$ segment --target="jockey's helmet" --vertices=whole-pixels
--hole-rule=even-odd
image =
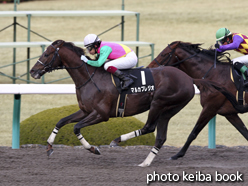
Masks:
[[[229,30],[230,29],[224,28],[220,28],[216,33],[216,41],[220,41],[224,39],[228,36],[232,34]]]
[[[96,48],[93,46],[96,44],[98,47],[101,41],[99,37],[95,34],[88,34],[84,39],[84,46],[90,51],[92,48]]]

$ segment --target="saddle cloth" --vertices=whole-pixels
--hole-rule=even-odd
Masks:
[[[111,75],[113,84],[117,89],[119,93],[116,110],[116,117],[124,117],[125,107],[126,102],[126,98],[128,94],[133,94],[140,93],[151,92],[155,91],[155,89],[154,80],[151,72],[149,68],[133,68],[135,69],[121,70],[121,71],[127,74],[132,78],[133,75],[133,77],[134,83],[129,86],[129,89],[125,90],[122,90],[121,87],[121,83],[120,79],[112,74]]]

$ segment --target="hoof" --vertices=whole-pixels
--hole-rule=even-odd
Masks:
[[[48,144],[47,147],[47,155],[48,157],[52,155],[53,153],[52,145]]]
[[[168,160],[177,160],[179,158],[177,156],[173,156]]]
[[[98,155],[100,155],[101,154],[99,148],[94,146],[93,146],[89,149],[88,150],[92,153]]]
[[[53,153],[53,149],[49,149],[51,150],[47,150],[47,156],[50,157]]]
[[[144,163],[142,163],[137,166],[142,167],[149,167],[151,165],[146,163],[142,162]]]
[[[185,155],[175,155],[171,157],[170,160],[178,160],[176,159],[181,158]]]
[[[113,140],[110,144],[110,147],[114,147],[119,146],[118,143]]]

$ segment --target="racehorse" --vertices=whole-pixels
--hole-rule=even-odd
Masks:
[[[111,117],[116,117],[116,112],[118,93],[117,88],[112,84],[111,74],[105,71],[103,67],[94,67],[90,66],[81,60],[80,56],[84,54],[83,50],[72,43],[61,40],[57,40],[52,43],[44,52],[30,71],[31,77],[38,79],[46,73],[58,69],[66,69],[75,83],[77,100],[80,110],[60,120],[56,125],[48,139],[47,154],[49,157],[53,152],[52,145],[59,130],[65,125],[73,122],[77,122],[74,127],[74,132],[84,147],[86,149],[95,154],[101,154],[98,148],[89,144],[80,132],[81,128],[99,123],[107,120]],[[141,113],[150,109],[147,121],[143,128],[120,136],[117,140],[112,141],[112,145],[129,139],[135,137],[149,133],[154,132],[157,126],[157,134],[154,147],[143,162],[139,166],[144,167],[149,166],[164,143],[166,139],[167,128],[169,120],[183,108],[193,97],[195,93],[194,90],[193,82],[199,86],[208,87],[205,91],[207,92],[211,86],[209,82],[204,80],[194,80],[183,72],[173,67],[164,67],[162,68],[152,68],[150,70],[154,79],[155,91],[151,92],[147,92],[128,94],[126,99],[125,116],[130,116]]]
[[[230,76],[230,70],[232,66],[229,57],[222,53],[215,53],[215,50],[210,48],[208,50],[200,48],[201,44],[193,44],[179,41],[175,41],[168,45],[147,67],[150,68],[161,66],[172,66],[176,67],[184,72],[193,78],[202,79],[207,79],[216,82],[224,87],[230,94],[236,95],[237,90]],[[248,131],[246,127],[243,122],[238,115],[238,112],[242,113],[247,112],[247,109],[239,110],[234,109],[226,97],[216,96],[218,93],[214,96],[210,91],[206,92],[201,92],[201,104],[203,109],[194,128],[188,138],[186,142],[179,152],[174,156],[170,159],[177,159],[184,156],[188,148],[192,142],[211,119],[217,114],[224,116],[248,141]],[[245,102],[247,103],[248,100],[247,93],[245,93]]]

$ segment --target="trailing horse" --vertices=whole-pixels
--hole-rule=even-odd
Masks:
[[[89,144],[80,132],[83,127],[93,125],[107,120],[111,117],[116,117],[116,112],[119,94],[117,89],[112,82],[111,74],[107,72],[101,67],[97,68],[88,65],[79,58],[84,52],[82,49],[62,40],[57,40],[50,45],[42,55],[30,71],[32,77],[38,79],[47,72],[50,72],[57,69],[66,69],[75,83],[77,100],[80,110],[73,114],[61,119],[56,125],[48,139],[47,154],[49,157],[53,151],[52,146],[56,136],[60,129],[65,125],[73,122],[77,122],[74,127],[74,132],[84,147],[86,149],[95,154],[101,154],[98,148]],[[120,142],[125,141],[131,138],[153,132],[157,126],[157,134],[155,144],[148,156],[139,166],[149,166],[160,149],[166,140],[168,121],[176,114],[192,99],[195,93],[192,78],[183,72],[173,67],[165,67],[161,68],[145,69],[151,73],[154,80],[154,89],[150,92],[146,87],[140,91],[139,87],[131,94],[127,94],[125,108],[124,116],[130,116],[141,113],[150,109],[147,121],[143,128],[126,134],[122,135],[111,143],[111,145],[116,145]],[[207,91],[219,92],[211,86],[210,82],[203,80],[194,80],[198,86],[209,87],[204,90]],[[146,81],[143,79],[141,84],[145,84]],[[146,78],[142,74],[140,78]],[[141,69],[139,71],[145,71]]]
[[[220,92],[214,92],[208,91],[200,92],[201,102],[203,109],[194,128],[188,138],[182,149],[171,159],[177,159],[184,156],[188,148],[192,142],[211,119],[217,114],[222,115],[248,140],[248,130],[238,115],[238,113],[243,113],[248,111],[247,106],[239,105],[242,98],[247,103],[248,99],[247,92],[240,91],[239,95],[245,96],[240,98],[239,102],[236,101],[235,96],[237,92],[237,87],[241,87],[241,91],[247,89],[241,84],[236,85],[232,80],[232,75],[237,72],[232,71],[232,64],[228,56],[223,53],[218,53],[216,54],[214,49],[202,49],[200,44],[192,44],[179,41],[175,41],[168,45],[147,67],[150,68],[161,66],[174,66],[181,70],[193,78],[210,80],[219,84],[216,87]],[[226,96],[220,96],[221,92]],[[220,84],[223,88],[218,88]]]

